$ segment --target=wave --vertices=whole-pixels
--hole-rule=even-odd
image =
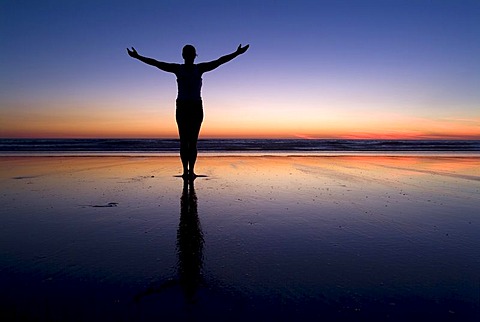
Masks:
[[[201,139],[198,143],[199,152],[276,152],[399,152],[446,152],[480,152],[480,140],[347,140],[337,139],[333,140],[325,139],[306,140],[302,139]],[[179,139],[0,139],[0,152],[128,152],[132,153],[139,152],[177,152],[179,147]]]

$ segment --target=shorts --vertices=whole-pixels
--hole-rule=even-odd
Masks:
[[[176,100],[176,120],[178,127],[180,138],[180,140],[187,139],[198,139],[200,128],[203,121],[204,114],[203,113],[203,105],[201,100],[190,101]]]

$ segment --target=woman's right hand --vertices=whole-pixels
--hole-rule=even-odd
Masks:
[[[139,55],[133,46],[132,48],[131,46],[131,51],[128,47],[127,50],[127,51],[130,57],[131,56],[133,58],[138,58],[139,56]]]

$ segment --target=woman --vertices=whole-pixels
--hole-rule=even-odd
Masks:
[[[216,60],[197,64],[193,64],[197,55],[194,46],[190,45],[184,45],[182,52],[182,56],[185,64],[166,63],[142,56],[132,47],[130,51],[127,47],[127,51],[130,56],[150,65],[154,66],[166,72],[170,72],[175,74],[177,78],[178,92],[176,103],[176,118],[180,140],[180,155],[183,167],[183,173],[182,177],[187,178],[195,179],[195,175],[194,168],[197,156],[197,143],[200,129],[203,118],[203,108],[201,95],[202,77],[203,73],[211,71],[215,69],[221,65],[246,52],[250,45],[243,46],[239,45],[236,51],[230,54],[223,56]]]

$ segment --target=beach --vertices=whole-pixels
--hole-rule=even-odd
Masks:
[[[0,282],[1,290],[0,308],[2,320],[68,321],[249,320],[369,320],[393,321],[420,320],[477,321],[480,317],[480,156],[430,155],[288,155],[284,154],[200,155],[195,169],[200,176],[191,184],[184,184],[178,156],[159,155],[148,156],[102,156],[88,155],[66,156],[1,156]]]

